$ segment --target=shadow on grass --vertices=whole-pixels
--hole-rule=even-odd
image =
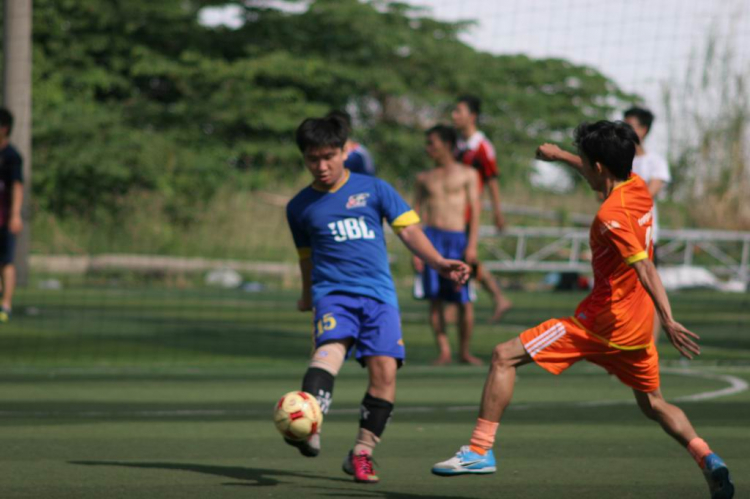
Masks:
[[[353,483],[352,479],[326,476],[309,473],[284,470],[242,467],[206,465],[187,463],[142,462],[98,461],[68,461],[69,464],[88,466],[114,466],[132,468],[184,471],[223,477],[243,481],[238,483],[224,483],[225,486],[271,487],[283,484],[283,478],[299,478],[317,480],[362,487]],[[325,495],[333,497],[362,497],[402,499],[423,499],[427,497],[441,499],[466,499],[466,496],[447,496],[430,494],[426,495],[386,491],[372,488],[366,490],[350,488],[337,488],[321,486],[302,486],[303,488],[312,489],[331,490]]]

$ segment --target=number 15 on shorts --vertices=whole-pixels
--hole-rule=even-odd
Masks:
[[[334,318],[332,313],[326,313],[315,325],[316,335],[318,336],[322,335],[325,331],[329,331],[334,329],[337,324],[336,319]]]

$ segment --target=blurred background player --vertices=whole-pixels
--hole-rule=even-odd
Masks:
[[[2,283],[2,304],[0,310],[0,322],[7,322],[10,318],[12,310],[12,301],[16,283],[16,270],[13,263],[17,236],[23,228],[21,213],[23,194],[23,181],[22,158],[16,149],[8,142],[13,126],[13,116],[6,108],[0,108],[0,260]]]
[[[347,154],[347,158],[344,165],[350,172],[374,176],[376,175],[376,170],[375,163],[368,149],[364,147],[361,143],[355,142],[349,137],[344,150]],[[338,110],[333,110],[326,116],[334,117],[343,121],[346,125],[349,136],[351,138],[352,132],[352,122],[350,114],[346,112]]]
[[[418,174],[416,179],[414,209],[423,221],[425,234],[444,258],[463,259],[470,264],[476,263],[479,221],[478,173],[455,160],[454,155],[457,138],[454,128],[443,125],[438,125],[426,131],[426,152],[434,162],[435,168]],[[430,321],[439,351],[439,358],[433,363],[439,365],[451,363],[451,348],[446,332],[445,303],[455,303],[458,307],[459,353],[461,362],[479,365],[482,361],[470,354],[470,344],[474,323],[474,308],[470,298],[468,284],[457,288],[454,282],[441,277],[434,269],[424,267],[424,263],[415,255],[414,268],[422,277],[424,297],[430,300]],[[465,216],[467,209],[472,215],[467,230]]]
[[[512,398],[517,368],[533,362],[553,374],[560,374],[578,361],[585,360],[602,367],[632,389],[637,403],[645,416],[659,423],[664,430],[689,452],[703,472],[708,483],[712,499],[732,499],[734,490],[726,465],[697,434],[683,411],[665,400],[660,390],[659,357],[651,330],[655,310],[672,345],[687,359],[700,354],[695,335],[673,319],[669,300],[652,261],[651,233],[653,200],[643,179],[630,173],[639,138],[630,126],[622,122],[601,121],[594,124],[581,124],[576,131],[576,142],[582,162],[581,172],[593,190],[601,192],[605,198],[592,224],[590,235],[593,271],[596,276],[593,290],[578,307],[574,316],[549,320],[496,347],[483,392],[481,408],[469,446],[463,446],[456,456],[433,467],[433,473],[444,476],[472,473],[492,473],[497,469],[492,449],[501,418]]]
[[[499,186],[497,181],[498,171],[495,150],[493,146],[482,132],[478,130],[477,124],[481,111],[481,101],[478,97],[469,95],[459,97],[451,115],[455,127],[460,134],[456,150],[456,158],[466,165],[474,167],[479,174],[480,209],[483,190],[489,191],[495,227],[499,230],[503,230],[505,226],[505,221],[502,213]],[[486,291],[491,294],[494,305],[494,310],[491,321],[498,321],[507,310],[511,308],[512,304],[502,293],[498,284],[490,272],[477,261],[476,266],[476,277]],[[470,216],[467,212],[467,222]]]
[[[396,373],[405,356],[397,297],[389,266],[382,221],[387,220],[404,244],[443,276],[462,284],[468,279],[470,267],[462,262],[443,258],[435,249],[419,227],[419,217],[388,183],[373,177],[352,173],[344,167],[348,129],[340,119],[330,117],[304,120],[296,132],[296,141],[305,163],[313,178],[312,184],[298,193],[287,205],[287,219],[299,254],[302,279],[302,295],[297,308],[302,311],[312,310],[315,351],[303,380],[302,390],[315,396],[324,414],[328,412],[332,399],[334,379],[352,348],[356,346],[356,359],[368,369],[369,384],[361,406],[359,429],[354,448],[345,459],[343,467],[357,482],[372,483],[379,480],[373,469],[372,452],[378,443],[392,412],[395,399]],[[320,450],[320,435],[316,434],[304,442],[286,441],[308,457],[317,456]]]
[[[653,212],[653,225],[654,265],[658,266],[657,244],[658,240],[658,218],[656,202],[665,185],[671,181],[671,177],[667,161],[659,155],[646,151],[643,145],[643,141],[648,134],[654,121],[654,116],[648,109],[633,107],[624,112],[624,121],[632,127],[641,142],[636,147],[636,154],[633,162],[632,171],[644,180],[654,201]],[[580,156],[564,151],[554,144],[544,144],[538,148],[537,158],[547,161],[561,161],[572,167],[580,173],[582,169],[582,162]],[[654,321],[654,338],[658,340],[660,329],[658,319]]]
[[[654,116],[650,110],[637,107],[633,107],[624,112],[624,121],[632,127],[641,141],[636,150],[636,155],[633,162],[633,172],[640,176],[647,183],[648,189],[654,201],[654,213],[653,236],[655,255],[655,263],[658,263],[657,245],[658,241],[658,216],[657,203],[664,188],[671,180],[669,165],[665,159],[656,153],[645,151],[644,142],[653,124]]]

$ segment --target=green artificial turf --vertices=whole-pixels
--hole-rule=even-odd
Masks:
[[[532,365],[521,369],[514,400],[497,435],[498,472],[494,475],[441,478],[430,475],[431,464],[449,458],[470,436],[486,368],[461,366],[429,367],[434,351],[424,303],[403,300],[404,329],[409,359],[399,375],[396,411],[376,455],[382,483],[370,486],[355,485],[340,469],[341,460],[353,443],[366,376],[356,363],[348,362],[337,381],[332,411],[323,424],[323,452],[317,459],[306,459],[282,442],[270,419],[274,402],[285,392],[298,388],[311,347],[309,315],[294,312],[294,293],[245,294],[237,291],[106,289],[20,292],[13,321],[0,327],[0,498],[222,498],[226,497],[451,498],[707,498],[707,488],[691,457],[634,407],[631,392],[597,367],[581,363],[557,378]],[[685,372],[668,345],[659,347],[664,361],[663,390],[669,400],[715,392],[750,380],[750,317],[746,295],[695,292],[672,295],[676,318],[703,335],[704,355]],[[730,465],[741,499],[750,485],[750,392],[746,390],[731,395],[680,403],[700,433]],[[549,317],[570,315],[581,294],[511,293],[515,306],[499,327],[485,324],[491,310],[480,301],[475,352],[487,360],[493,345]]]

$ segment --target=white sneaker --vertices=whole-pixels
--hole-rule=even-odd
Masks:
[[[463,446],[455,456],[443,462],[435,464],[432,469],[432,473],[441,476],[450,476],[464,474],[487,474],[496,472],[496,463],[492,449],[488,450],[485,455],[481,455],[472,451],[469,446]]]

